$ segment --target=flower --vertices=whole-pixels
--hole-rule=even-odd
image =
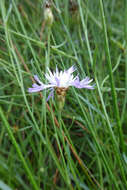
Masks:
[[[54,89],[56,90],[56,94],[60,97],[58,98],[62,97],[60,96],[65,97],[67,89],[71,86],[73,86],[77,88],[83,88],[90,89],[94,89],[94,84],[92,87],[90,84],[93,80],[92,78],[90,81],[89,77],[87,77],[84,79],[80,81],[79,78],[79,76],[74,77],[73,72],[77,69],[73,66],[66,70],[62,71],[58,71],[58,69],[56,66],[56,70],[55,72],[51,72],[49,68],[48,71],[45,75],[46,78],[48,82],[48,84],[45,84],[40,81],[37,75],[34,75],[35,82],[36,80],[38,84],[34,83],[32,86],[32,88],[29,88],[28,91],[29,93],[38,92],[45,89],[50,88],[51,91],[48,97],[48,99],[54,95]]]

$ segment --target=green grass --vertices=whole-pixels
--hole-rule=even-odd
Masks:
[[[75,0],[71,1],[67,0],[60,1],[56,0],[53,1],[52,9],[54,17],[54,21],[52,27],[48,29],[48,25],[44,23],[43,10],[44,12],[44,1],[38,0],[34,1],[26,0],[1,0],[0,3],[0,189],[5,190],[14,190],[18,189],[25,190],[62,190],[66,189],[77,190],[113,190],[127,190],[127,114],[126,110],[127,104],[127,1],[108,0],[106,1],[99,0],[89,1]],[[65,105],[61,114],[57,108],[55,99],[51,99],[46,103],[48,92],[45,91],[38,93],[29,94],[27,90],[32,86],[33,80],[33,75],[36,74],[45,82],[44,74],[49,66],[52,71],[56,68],[56,64],[59,69],[67,69],[73,65],[77,68],[76,74],[82,79],[86,76],[93,78],[96,85],[94,90],[78,89],[71,87],[67,92]]]

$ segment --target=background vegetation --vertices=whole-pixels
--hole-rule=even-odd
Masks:
[[[44,1],[38,0],[0,0],[0,106],[0,189],[5,190],[36,190],[43,189],[60,190],[64,189],[81,190],[94,190],[98,189],[105,190],[123,190],[127,189],[127,128],[127,116],[126,112],[127,94],[127,1],[107,0],[73,0],[53,1],[51,7],[54,17],[54,21],[50,31],[44,20]],[[32,86],[33,80],[33,75],[36,74],[45,82],[44,74],[48,65],[53,71],[57,65],[59,69],[67,69],[74,64],[78,70],[74,73],[79,75],[81,79],[87,76],[94,79],[96,85],[95,90],[69,88],[66,98],[66,102],[63,110],[61,116],[55,106],[55,101],[51,100],[46,104],[47,92],[29,94],[27,90]]]

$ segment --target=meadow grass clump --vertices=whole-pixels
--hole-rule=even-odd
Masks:
[[[12,1],[1,0],[0,3],[0,115],[0,189],[5,190],[38,190],[42,189],[61,190],[65,189],[78,190],[99,190],[123,190],[127,189],[127,145],[126,141],[127,135],[127,116],[126,112],[127,94],[127,2],[112,0],[103,1],[99,0],[90,1],[72,0],[59,1],[59,0],[50,1],[10,0]],[[93,78],[93,82],[89,79]]]

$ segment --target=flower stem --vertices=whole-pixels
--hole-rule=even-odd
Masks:
[[[47,73],[47,68],[50,68],[50,41],[51,33],[51,29],[52,28],[48,27],[48,44],[47,57],[47,63],[46,67],[47,66],[46,71]]]

